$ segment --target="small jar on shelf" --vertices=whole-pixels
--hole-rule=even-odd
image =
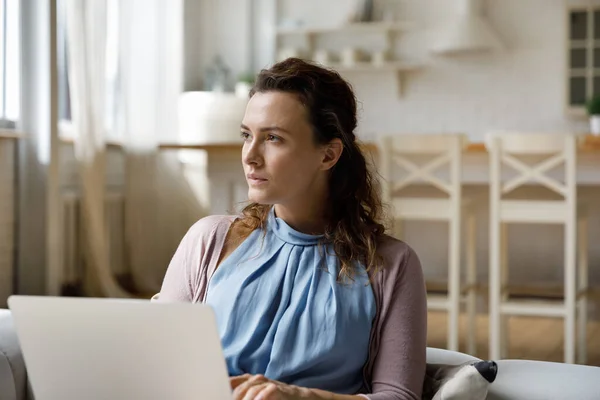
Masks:
[[[329,65],[332,61],[332,55],[330,51],[325,49],[318,49],[314,52],[313,57],[313,59],[315,62],[325,66]]]
[[[363,62],[365,58],[365,53],[360,49],[352,47],[347,47],[342,50],[340,60],[342,65],[346,67],[352,67],[359,63]]]
[[[390,59],[390,51],[387,49],[379,49],[381,50],[376,50],[371,53],[371,64],[375,66],[381,66],[388,62]]]
[[[299,48],[290,47],[286,47],[279,50],[277,55],[278,61],[282,61],[288,58],[305,58],[306,54],[305,55],[306,52]]]

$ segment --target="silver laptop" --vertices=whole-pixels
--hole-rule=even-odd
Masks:
[[[212,309],[206,305],[179,303],[152,303],[146,300],[132,300],[22,296],[11,296],[8,301],[14,320],[33,392],[36,400],[113,400],[162,399],[185,400],[228,400],[232,398],[227,371]]]

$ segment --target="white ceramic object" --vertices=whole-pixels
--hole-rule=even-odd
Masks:
[[[590,118],[590,125],[591,133],[594,135],[600,135],[600,115],[592,115]]]
[[[341,64],[347,67],[351,67],[355,65],[359,60],[359,56],[360,56],[358,49],[352,48],[345,48],[341,53]]]
[[[250,90],[252,89],[253,85],[247,82],[237,82],[235,86],[235,92],[236,96],[247,99],[249,95]]]
[[[233,93],[212,92],[203,91],[199,92],[185,92],[180,97],[178,107],[179,140],[184,143],[204,144],[219,143],[241,143],[240,136],[240,125],[243,118],[248,100],[247,96],[239,96]]]
[[[389,59],[389,52],[386,50],[377,50],[372,53],[371,59],[371,63],[375,66],[380,66],[385,64]]]
[[[329,64],[331,60],[329,51],[324,49],[320,49],[316,50],[313,57],[314,61],[322,65],[327,65]]]
[[[303,52],[299,49],[298,48],[286,47],[287,48],[282,48],[278,53],[278,61],[282,61],[288,58],[303,58]]]

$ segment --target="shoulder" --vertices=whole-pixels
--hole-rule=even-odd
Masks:
[[[385,234],[379,238],[377,245],[377,253],[383,258],[385,266],[391,267],[395,264],[403,264],[410,263],[412,259],[418,261],[418,256],[413,248],[405,242]]]
[[[231,223],[238,217],[234,215],[211,215],[202,218],[191,226],[186,235],[186,239],[195,241],[202,240],[207,240],[220,235],[226,235]]]
[[[422,269],[420,260],[417,254],[413,248],[405,242],[392,237],[388,235],[382,235],[378,241],[377,253],[382,258],[382,264],[377,272],[395,281],[402,278],[411,277],[417,277],[422,276]]]

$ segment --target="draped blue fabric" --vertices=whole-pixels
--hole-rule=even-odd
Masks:
[[[309,235],[294,230],[271,210],[266,230],[257,229],[230,255],[219,266],[210,281],[206,301],[215,311],[229,374],[233,376],[245,373],[262,374],[269,378],[296,385],[327,390],[342,394],[356,393],[362,387],[362,368],[368,357],[370,333],[376,310],[374,295],[364,268],[360,267],[354,281],[337,281],[339,262],[331,250],[319,244],[321,236]]]

